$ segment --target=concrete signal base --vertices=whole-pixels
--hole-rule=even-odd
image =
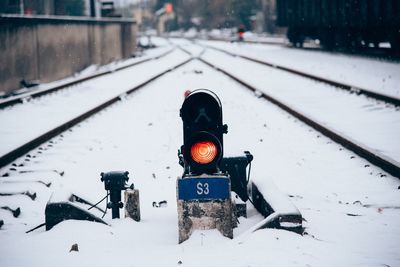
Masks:
[[[179,237],[179,243],[183,242],[189,238],[194,230],[202,230],[217,229],[223,235],[229,238],[233,238],[233,229],[234,225],[232,216],[233,216],[232,202],[230,198],[225,200],[189,200],[191,201],[178,200],[178,215]]]

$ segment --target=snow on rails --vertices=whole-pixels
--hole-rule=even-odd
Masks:
[[[283,167],[274,165],[286,165],[287,172],[294,164],[290,160],[280,163],[279,150],[290,150],[297,142],[285,140],[290,134],[279,132],[282,120],[292,121],[285,113],[243,90],[247,81],[236,83],[200,62],[210,61],[202,57],[204,52],[202,48],[188,46],[187,53],[199,53],[188,58],[186,64],[172,72],[168,70],[157,79],[142,81],[140,85],[147,88],[128,98],[117,96],[113,107],[87,121],[73,131],[65,133],[64,139],[20,167],[21,159],[14,161],[16,166],[8,166],[0,175],[9,174],[0,179],[9,181],[23,175],[18,173],[32,167],[33,172],[28,174],[34,186],[25,184],[17,189],[31,187],[38,193],[38,202],[44,203],[50,191],[65,188],[88,199],[93,204],[103,190],[98,179],[99,170],[128,168],[135,183],[141,190],[141,203],[142,221],[138,223],[124,220],[112,221],[109,216],[104,220],[113,227],[94,226],[75,222],[65,222],[47,233],[40,232],[29,235],[30,242],[37,243],[39,238],[45,238],[39,246],[54,252],[68,264],[70,260],[56,252],[61,246],[48,247],[49,242],[57,237],[63,239],[69,247],[72,240],[85,250],[84,261],[95,258],[94,262],[111,263],[103,254],[106,248],[98,248],[99,242],[109,242],[109,249],[121,251],[121,256],[129,252],[134,255],[137,265],[173,265],[179,262],[205,264],[216,263],[220,265],[228,264],[234,266],[249,263],[249,259],[238,255],[244,251],[258,265],[297,262],[321,265],[328,263],[358,263],[359,259],[349,250],[340,250],[337,246],[316,240],[322,237],[330,242],[334,237],[326,231],[328,225],[323,222],[319,225],[315,209],[311,202],[319,203],[321,199],[311,197],[312,194],[328,194],[329,190],[315,186],[316,179],[304,180],[306,175],[292,171],[292,178],[276,172]],[[235,149],[252,151],[255,157],[252,168],[254,180],[250,180],[252,201],[265,218],[257,214],[249,204],[247,218],[238,218],[240,224],[233,231],[234,238],[231,243],[220,243],[221,238],[209,232],[194,233],[191,238],[180,245],[183,250],[175,249],[178,222],[176,207],[175,176],[182,172],[176,161],[176,149],[181,145],[180,126],[178,113],[183,91],[200,87],[214,89],[221,98],[224,109],[225,121],[229,121],[230,131],[224,140],[224,152]],[[382,200],[375,203],[376,195],[371,194],[370,201],[360,198],[361,208],[343,204],[347,213],[355,216],[342,214],[342,207],[333,209],[334,215],[344,221],[357,220],[359,229],[370,229],[361,222],[371,218],[380,222],[387,221],[389,229],[394,230],[388,218],[395,215],[389,212],[378,218],[363,206],[370,205],[380,207],[386,201],[395,207],[396,201]],[[299,223],[305,223],[306,231],[303,236],[278,232],[259,231],[253,235],[249,233],[264,227],[288,228]],[[58,171],[51,174],[56,176],[50,189],[35,181],[40,172],[45,167]],[[333,249],[349,256],[346,261],[315,257],[315,249],[327,256]],[[288,253],[287,260],[279,250],[283,249],[279,242],[292,252],[300,245],[309,256]],[[11,255],[2,261],[22,265],[34,256],[28,254],[25,260]],[[309,135],[299,134],[299,144],[308,138],[314,143],[329,142],[329,138],[313,138]],[[221,247],[230,247],[229,256],[223,260],[212,257],[199,258],[194,255],[228,255]],[[344,157],[332,152],[336,156],[330,165],[336,166],[345,165],[349,168]],[[278,177],[278,186],[290,195],[291,201],[287,201],[288,196],[280,192],[272,181],[270,175]],[[103,234],[110,231],[117,240],[129,245],[122,247]],[[380,255],[367,248],[360,253],[375,259]],[[25,254],[29,247],[23,236],[18,235],[18,240],[23,240],[20,249]],[[40,222],[41,216],[36,215],[34,221],[23,217],[30,227]],[[3,229],[26,230],[27,226],[19,228],[9,224],[6,219]],[[279,260],[264,257],[266,249],[279,256]],[[83,232],[91,232],[96,243],[88,243]],[[27,208],[29,216],[44,208],[34,204],[36,208]],[[8,247],[0,246],[2,253],[11,252],[15,245]],[[356,193],[354,198],[362,196],[361,188],[351,187]],[[368,168],[361,166],[353,173],[366,173]],[[207,188],[203,183],[199,191],[196,183],[196,192],[206,193]],[[347,195],[334,186],[342,201]],[[372,238],[378,241],[382,237],[372,231]],[[311,193],[307,195],[304,184],[312,187]],[[240,161],[237,153],[225,153]],[[302,164],[311,158],[304,152]],[[36,258],[33,262],[39,264],[48,261]],[[351,166],[364,164],[362,160],[358,159]],[[322,169],[312,168],[319,175],[323,175]],[[387,257],[387,263],[395,262],[392,257]],[[281,139],[278,149],[273,142]],[[354,177],[348,176],[349,181],[359,181]],[[328,178],[326,182],[331,186],[335,183]],[[153,251],[154,257],[147,255],[149,250]],[[115,261],[124,266],[122,258]],[[141,242],[132,242],[132,236]],[[22,205],[22,215],[27,204]],[[257,96],[264,96],[256,89]],[[325,231],[318,233],[318,226]],[[368,180],[372,184],[374,176]],[[13,203],[10,197],[6,202]],[[292,132],[289,128],[283,132]],[[381,189],[388,188],[380,184]],[[235,193],[240,195],[243,189]],[[298,208],[289,203],[294,202]],[[24,202],[18,199],[15,203]],[[14,184],[10,189],[18,187]],[[213,69],[221,68],[214,65]]]
[[[37,147],[53,138],[63,132],[111,105],[122,99],[120,94],[72,119],[47,132],[4,155],[0,159],[1,167],[3,167]],[[251,185],[255,194],[250,197],[254,199],[255,207],[266,217],[274,213],[279,215],[271,222],[262,224],[257,228],[267,227],[267,226],[286,229],[292,229],[289,227],[281,227],[281,225],[293,223],[295,231],[300,231],[302,222],[300,213],[295,208],[290,210],[296,212],[289,214],[285,214],[285,212],[277,210],[277,208],[266,201],[262,193],[256,189],[257,187],[252,183]],[[46,212],[46,229],[50,229],[54,226],[55,222],[60,222],[64,219],[85,219],[102,223],[101,219],[82,211],[72,203],[76,197],[68,196],[60,202],[55,202],[54,197],[49,203]],[[145,86],[149,83],[164,75],[172,70],[182,66],[193,60],[193,56],[188,59],[152,77],[144,82],[124,92],[122,95],[128,95]],[[246,176],[242,177],[238,177],[233,187],[239,188],[240,187],[242,191],[247,192],[247,187]],[[235,163],[230,163],[231,159],[227,158],[225,161],[225,170],[235,170],[229,166]],[[229,221],[234,221],[231,213]],[[214,173],[220,172],[218,167]],[[57,213],[59,214],[48,214],[49,212]],[[187,239],[182,237],[181,242]],[[291,217],[289,221],[284,219]],[[230,237],[232,238],[232,227]],[[274,198],[272,194],[269,198]],[[248,195],[245,200],[249,199]],[[204,111],[204,107],[200,110]],[[229,206],[233,205],[229,202]],[[51,225],[47,225],[48,221]],[[244,165],[244,170],[247,168]],[[203,105],[207,106],[207,103]],[[89,203],[85,200],[84,202]]]
[[[124,69],[153,60],[156,60],[165,56],[171,53],[175,49],[173,48],[158,55],[151,57],[147,57],[147,58],[132,62],[127,61],[116,65],[112,64],[108,66],[103,66],[100,70],[88,75],[82,75],[82,76],[72,80],[68,79],[54,86],[46,86],[43,88],[32,89],[27,92],[13,96],[8,97],[5,99],[0,99],[0,109],[19,103],[22,103],[31,99],[39,97],[47,94],[52,93],[65,88],[71,86],[112,73],[116,71],[124,70]]]
[[[283,65],[279,65],[275,63],[262,60],[248,56],[231,52],[225,49],[220,48],[210,45],[206,45],[207,48],[213,49],[227,54],[233,57],[237,57],[241,58],[267,66],[290,73],[298,75],[304,77],[336,87],[342,89],[359,94],[363,94],[372,98],[386,102],[392,104],[396,106],[400,106],[400,98],[395,96],[388,95],[367,89],[356,86],[343,82],[336,81],[332,79],[305,72],[306,71],[296,69],[292,67],[288,67]]]
[[[67,121],[62,123],[56,127],[44,133],[22,145],[0,156],[0,167],[3,167],[19,157],[27,153],[31,150],[50,140],[54,137],[72,127],[82,121],[86,119],[111,105],[120,100],[124,95],[128,95],[145,86],[149,83],[158,78],[164,75],[172,70],[181,66],[187,63],[193,59],[189,59],[157,74],[149,79],[130,89],[125,91],[110,99],[94,107],[80,115]]]

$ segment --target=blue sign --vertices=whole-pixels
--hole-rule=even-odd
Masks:
[[[209,177],[205,178],[190,178],[178,179],[178,200],[211,200],[222,199],[224,200],[230,198],[230,187],[229,182],[230,182],[228,177]]]

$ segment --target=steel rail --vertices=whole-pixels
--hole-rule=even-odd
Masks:
[[[287,45],[287,42],[285,41],[277,41],[259,40],[244,40],[241,42],[246,43],[253,44],[272,45],[283,46]],[[208,40],[216,41],[231,42],[239,42],[237,38],[237,36],[229,38],[208,37],[207,41]]]
[[[359,87],[353,86],[349,84],[343,83],[328,79],[312,74],[301,71],[291,68],[280,65],[262,60],[255,59],[247,56],[236,54],[226,50],[208,45],[201,45],[206,47],[229,55],[233,57],[237,57],[241,58],[263,65],[291,73],[296,75],[314,80],[320,82],[342,89],[349,91],[354,92],[365,95],[369,97],[389,103],[390,103],[396,106],[400,106],[400,98],[395,97],[375,92]]]
[[[119,71],[123,70],[127,68],[147,62],[153,60],[157,60],[173,52],[175,48],[173,48],[157,56],[152,57],[148,58],[126,65],[118,67],[112,70],[104,70],[93,74],[88,76],[86,76],[52,87],[41,90],[34,91],[11,97],[9,97],[3,100],[0,99],[0,109],[10,106],[15,104],[22,103],[27,99],[36,98],[65,88],[73,85],[93,79]]]
[[[379,153],[376,152],[372,149],[358,142],[335,131],[335,130],[323,125],[315,120],[305,115],[279,100],[263,92],[234,75],[202,58],[197,58],[202,62],[211,67],[223,73],[253,92],[256,93],[266,100],[276,105],[287,112],[326,136],[336,142],[360,156],[375,165],[381,168],[397,178],[400,178],[400,163]]]
[[[128,90],[112,98],[74,118],[48,131],[20,146],[16,148],[4,155],[0,156],[0,168],[3,167],[32,150],[38,147],[42,144],[50,140],[54,137],[58,135],[79,123],[120,100],[122,96],[131,94],[136,91],[171,71],[172,71],[188,63],[195,58],[191,57],[190,58],[158,74]]]
[[[381,52],[383,56],[390,56],[387,58],[391,59],[390,49],[391,48],[386,48],[364,47],[360,48],[359,52],[368,52],[366,53],[353,53],[350,51],[342,50],[338,49],[334,50],[329,50],[319,46],[315,46],[315,43],[305,42],[302,47],[298,47],[294,46],[286,39],[282,41],[254,40],[244,39],[242,43],[254,44],[267,45],[271,45],[280,46],[292,49],[309,50],[320,51],[334,53],[342,53],[346,54],[357,55],[374,56],[373,52]],[[231,39],[223,38],[218,38],[210,37],[207,39],[198,39],[203,40],[220,41],[233,43],[234,42],[238,43],[239,42],[236,37]]]

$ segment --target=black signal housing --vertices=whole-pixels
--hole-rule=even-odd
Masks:
[[[183,140],[184,144],[181,148],[180,162],[184,167],[184,174],[199,175],[204,174],[214,174],[220,172],[219,165],[223,155],[223,134],[227,132],[227,125],[224,125],[222,119],[222,107],[221,102],[217,95],[211,91],[206,89],[198,89],[189,94],[185,99],[180,110],[180,115],[183,121]],[[193,145],[199,142],[208,142],[213,142],[217,149],[217,154],[211,162],[205,164],[197,162],[191,157],[191,153],[190,151]]]

